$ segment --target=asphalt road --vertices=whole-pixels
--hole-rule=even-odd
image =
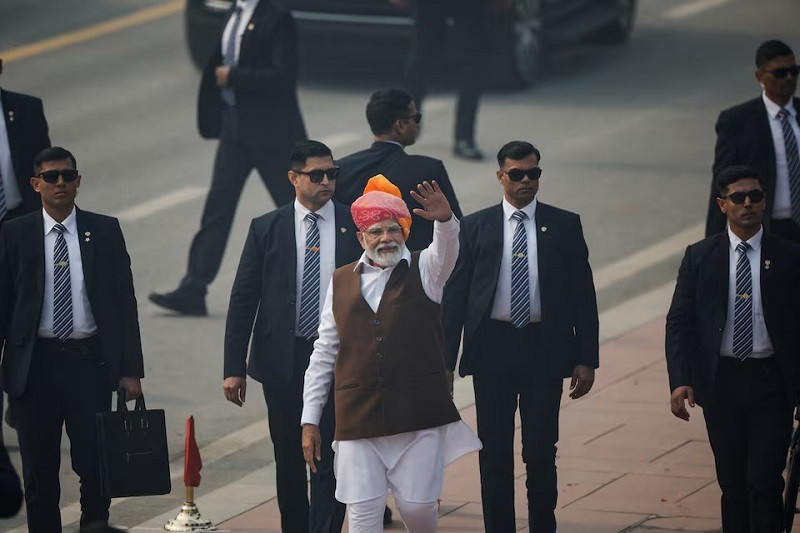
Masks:
[[[527,139],[542,151],[540,200],[581,213],[593,268],[608,281],[600,284],[599,305],[605,310],[673,280],[685,242],[668,241],[679,232],[689,236],[704,219],[710,176],[716,115],[723,108],[759,94],[753,75],[753,54],[760,41],[778,37],[800,49],[796,20],[800,20],[800,4],[795,0],[752,2],[745,0],[642,0],[632,41],[623,47],[580,46],[556,54],[550,73],[536,87],[520,92],[495,92],[484,95],[479,115],[478,142],[491,157],[505,141]],[[121,216],[133,266],[145,353],[147,406],[166,409],[172,457],[181,457],[185,417],[194,414],[200,448],[265,418],[261,389],[252,380],[244,410],[225,402],[221,394],[223,333],[228,296],[249,220],[275,207],[256,177],[251,179],[242,199],[220,276],[209,289],[209,318],[178,318],[161,311],[146,301],[147,292],[174,288],[184,270],[188,246],[197,227],[216,143],[200,140],[195,129],[195,98],[199,78],[184,49],[182,16],[177,12],[139,25],[6,63],[1,80],[3,87],[43,97],[54,144],[66,146],[76,155],[83,178],[78,203],[83,208]],[[368,47],[334,43],[307,43],[299,98],[310,136],[327,142],[340,157],[371,143],[363,107],[372,90],[400,83],[402,58],[397,44],[375,42]],[[164,2],[82,0],[38,1],[0,0],[0,57],[15,48]],[[454,98],[443,75],[437,92],[426,102],[423,137],[410,151],[444,159],[466,213],[500,201],[492,157],[478,164],[459,161],[450,154]],[[272,461],[267,438],[236,447],[237,453],[205,466],[202,491],[218,488]],[[113,521],[130,526],[179,506],[183,494],[178,486],[171,497],[132,499],[114,507]],[[64,438],[62,503],[77,502],[76,478],[69,471],[69,457]],[[24,523],[23,515],[0,525],[0,530],[10,530]],[[622,263],[624,274],[613,276]]]

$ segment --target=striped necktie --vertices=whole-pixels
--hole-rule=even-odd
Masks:
[[[796,224],[800,224],[800,161],[798,158],[798,143],[790,123],[790,112],[783,107],[776,116],[780,119],[784,141],[789,181],[791,205],[791,218]]]
[[[67,244],[63,234],[66,229],[62,224],[56,224],[53,228],[57,234],[54,250],[53,281],[53,293],[54,297],[53,312],[53,334],[62,341],[69,337],[73,330],[73,317],[70,270],[69,258]]]
[[[223,66],[233,67],[236,63],[235,52],[235,48],[242,16],[242,7],[237,5],[234,11],[233,22],[229,36],[223,51],[222,62]],[[227,104],[231,106],[235,104],[235,94],[233,88],[229,87],[221,87],[221,99]]]
[[[512,216],[517,222],[512,241],[512,265],[511,288],[511,322],[514,327],[519,329],[527,325],[530,320],[530,301],[528,267],[527,235],[523,220],[528,218],[524,212],[516,211]]]
[[[319,307],[320,299],[320,236],[317,221],[319,217],[318,213],[309,212],[304,219],[309,222],[307,230],[301,295],[300,314],[298,328],[299,333],[305,338],[310,339],[316,334],[319,324],[320,311]]]
[[[743,361],[752,353],[753,345],[753,323],[752,300],[752,275],[747,252],[752,248],[747,242],[740,242],[736,249],[739,254],[736,269],[736,282],[734,312],[733,345],[733,355]]]

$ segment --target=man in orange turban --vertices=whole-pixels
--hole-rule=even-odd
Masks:
[[[396,187],[382,176],[375,176],[350,208],[364,253],[359,260],[334,271],[321,316],[319,332],[305,377],[303,423],[303,453],[313,472],[320,457],[319,419],[333,383],[335,407],[334,468],[337,478],[336,499],[347,504],[350,533],[382,533],[387,491],[392,490],[398,510],[410,533],[435,533],[438,522],[437,498],[442,490],[444,467],[463,454],[480,449],[480,441],[461,419],[448,390],[448,373],[444,365],[444,349],[440,305],[445,284],[455,265],[459,247],[459,222],[436,181],[420,183],[410,195],[424,207],[413,212],[434,223],[433,241],[427,249],[412,254],[405,245],[410,229],[410,214]]]

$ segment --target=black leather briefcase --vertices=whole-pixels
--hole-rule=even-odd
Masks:
[[[125,392],[121,389],[117,394],[117,411],[97,413],[96,420],[102,490],[104,495],[111,498],[120,497],[167,494],[171,491],[171,485],[164,410],[147,410],[143,396],[137,399],[133,410],[128,410],[124,400]]]

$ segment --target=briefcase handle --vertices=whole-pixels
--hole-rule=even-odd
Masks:
[[[126,403],[126,392],[124,388],[120,387],[117,392],[117,411],[127,412],[128,410]],[[145,401],[143,393],[135,400],[134,410],[137,411],[142,411],[146,410]]]

